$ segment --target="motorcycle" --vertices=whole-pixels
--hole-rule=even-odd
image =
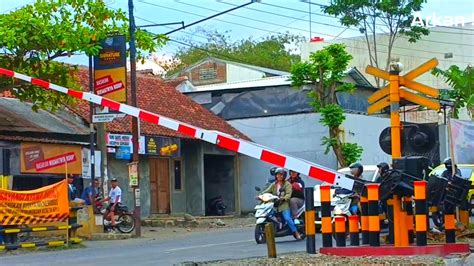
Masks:
[[[208,205],[207,203],[208,212],[207,210],[208,215],[212,215],[223,216],[225,215],[225,210],[227,207],[225,204],[222,196],[217,196],[219,197],[210,198],[212,199],[208,200]]]
[[[127,206],[119,202],[116,207],[117,207],[114,213],[115,215],[116,226],[118,230],[122,233],[131,233],[135,228],[135,218],[133,212],[129,210]],[[106,232],[112,228],[110,221],[106,219],[107,210],[101,201],[103,196],[98,196],[95,202],[97,208],[103,216],[103,221],[104,231]]]
[[[256,211],[255,214],[256,221],[255,232],[255,240],[257,244],[261,244],[266,242],[265,229],[265,225],[268,223],[273,223],[275,230],[275,237],[281,237],[293,235],[281,214],[282,213],[277,212],[275,205],[279,198],[279,197],[274,195],[270,193],[264,193],[264,194],[257,196],[261,203],[254,207]],[[304,217],[305,205],[298,209],[297,216],[301,223],[296,225],[297,229],[300,234],[301,238],[304,239],[306,235],[305,234]],[[261,188],[255,187],[256,191],[261,191]]]

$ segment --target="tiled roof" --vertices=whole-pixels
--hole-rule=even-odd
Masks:
[[[249,140],[245,135],[234,128],[224,120],[220,118],[178,91],[158,77],[139,75],[137,77],[137,93],[138,107],[145,110],[190,124],[194,126],[210,130],[216,130],[237,137]],[[156,125],[145,122],[140,124],[141,135],[152,135],[187,138],[191,137],[180,134],[172,130]],[[112,122],[107,124],[107,131],[113,133],[122,133],[126,134],[131,132],[131,117],[128,116],[123,118],[117,118]],[[83,101],[78,103],[72,109],[89,122],[89,104]],[[78,78],[84,88],[88,88],[88,72],[82,68],[78,74]],[[127,97],[130,103],[131,96],[129,89]],[[130,79],[128,76],[127,80],[129,83]]]

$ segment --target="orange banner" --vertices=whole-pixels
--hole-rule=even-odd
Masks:
[[[34,143],[21,143],[20,147],[21,151],[20,162],[21,160],[21,173],[39,173],[62,174],[68,173],[73,174],[82,174],[82,151],[81,146],[69,145],[42,144]]]
[[[34,190],[26,191],[16,191],[0,189],[0,225],[10,225],[31,224],[35,224],[53,222],[67,222],[69,215],[68,186],[67,180],[64,180],[57,183]]]

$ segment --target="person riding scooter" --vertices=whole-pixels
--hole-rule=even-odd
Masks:
[[[446,170],[440,175],[450,181],[454,176],[455,175],[461,177],[461,172],[458,168],[457,165],[454,165],[455,172],[453,175],[453,165],[450,156],[443,161],[444,166],[445,164]]]
[[[274,195],[279,197],[280,199],[278,203],[277,211],[281,213],[288,226],[296,239],[300,240],[301,237],[292,218],[289,203],[292,193],[292,187],[290,183],[286,179],[287,173],[285,169],[281,168],[277,168],[275,171],[275,182],[269,187],[260,193],[262,194],[266,193],[270,193]]]
[[[354,163],[349,166],[349,167],[351,171],[351,175],[358,179],[362,179],[363,167],[360,163]],[[357,194],[354,194],[355,197],[353,199],[351,205],[350,210],[352,214],[357,214],[358,206],[357,208],[358,203]],[[352,194],[355,192],[344,188],[339,188],[335,190],[335,194]]]
[[[378,169],[378,175],[375,182],[380,184],[382,181],[390,175],[390,168],[389,164],[385,162],[382,162],[377,165]]]
[[[298,218],[298,209],[302,207],[304,205],[305,201],[304,202],[305,197],[304,192],[305,183],[304,182],[301,178],[299,173],[295,171],[291,170],[289,172],[290,176],[288,180],[291,183],[292,187],[292,193],[290,201],[290,207],[292,215],[292,219],[293,218],[296,225],[300,224],[300,221],[296,218]]]

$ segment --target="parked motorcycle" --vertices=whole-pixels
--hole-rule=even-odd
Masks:
[[[264,193],[264,194],[257,196],[261,203],[254,207],[256,211],[255,214],[256,221],[255,234],[255,240],[257,244],[261,244],[266,242],[265,231],[265,225],[268,223],[273,223],[275,230],[275,237],[281,237],[293,235],[293,234],[281,214],[282,213],[277,212],[275,204],[278,201],[279,197],[274,195],[270,193]],[[300,234],[302,239],[304,239],[306,235],[305,234],[304,217],[305,205],[298,209],[297,216],[301,223],[296,225],[297,229]],[[261,191],[261,188],[255,187],[256,191]]]
[[[135,218],[133,212],[129,210],[127,206],[119,202],[116,207],[117,207],[114,213],[115,215],[116,226],[118,230],[122,233],[131,233],[135,228]],[[102,215],[103,213],[103,221],[104,231],[107,232],[111,227],[111,222],[107,220],[105,216],[107,211],[105,207],[101,201],[102,197],[100,196],[96,198],[96,206],[99,210]]]
[[[225,204],[222,196],[218,196],[208,200],[207,209],[208,209],[207,214],[209,215],[224,216],[225,214],[225,210],[227,207]]]

